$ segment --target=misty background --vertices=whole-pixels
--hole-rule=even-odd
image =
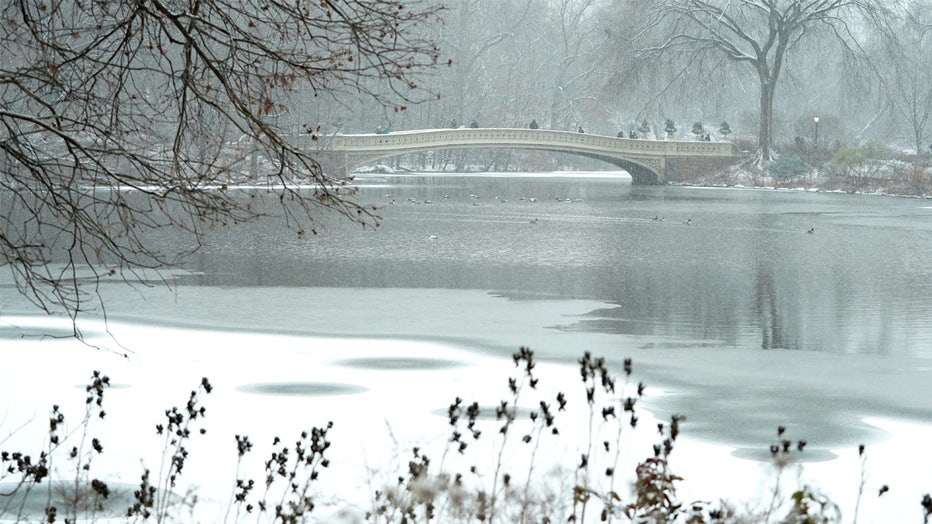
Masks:
[[[646,19],[653,14],[650,0],[607,1],[593,0],[462,0],[444,5],[443,22],[422,29],[439,44],[442,64],[420,79],[422,103],[387,108],[366,97],[339,98],[305,91],[292,94],[307,99],[292,112],[276,115],[284,130],[316,122],[324,133],[368,133],[380,126],[390,130],[441,128],[477,122],[480,127],[526,127],[533,118],[545,129],[586,132],[613,136],[634,131],[641,138],[665,139],[664,120],[672,119],[678,127],[673,139],[694,139],[691,126],[700,121],[713,139],[731,139],[744,149],[753,149],[758,136],[759,84],[753,69],[713,51],[668,52],[656,60],[648,51],[671,34],[666,22]],[[803,32],[787,54],[784,69],[775,93],[773,131],[776,151],[785,153],[810,147],[816,137],[823,148],[854,147],[873,140],[906,152],[929,147],[924,124],[932,102],[932,46],[928,25],[932,19],[932,2],[911,0],[896,5],[879,24],[875,21],[840,18],[853,38],[842,42],[831,34],[839,27],[816,23]],[[718,132],[722,122],[728,122],[733,135],[724,137]],[[647,134],[642,127],[645,119],[651,128]],[[818,132],[812,119],[819,116]]]

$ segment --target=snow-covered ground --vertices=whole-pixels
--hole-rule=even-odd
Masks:
[[[365,511],[374,491],[405,475],[413,446],[422,449],[439,471],[450,431],[446,410],[457,396],[492,410],[501,399],[508,399],[507,378],[520,375],[512,362],[445,343],[404,339],[275,335],[247,330],[169,327],[121,322],[85,325],[87,342],[107,349],[94,348],[71,339],[33,338],[41,332],[67,334],[71,327],[66,321],[27,316],[2,318],[4,378],[0,385],[0,450],[38,452],[45,446],[50,408],[59,405],[69,429],[76,430],[85,407],[84,386],[95,369],[109,375],[113,385],[105,393],[106,418],[90,422],[89,437],[99,437],[105,453],[93,457],[92,476],[113,483],[137,484],[145,467],[157,472],[165,442],[154,430],[170,406],[184,407],[190,391],[208,376],[215,389],[204,400],[206,434],[191,437],[189,457],[176,493],[191,489],[199,495],[194,513],[181,519],[219,523],[229,507],[235,478],[253,478],[261,484],[262,462],[268,458],[274,436],[290,442],[303,430],[335,422],[329,434],[331,465],[320,476],[321,507],[314,511],[322,518],[350,507],[357,518]],[[862,421],[888,434],[888,439],[867,448],[864,489],[858,523],[920,522],[920,495],[931,490],[932,426],[898,419],[870,418]],[[736,508],[766,509],[778,475],[765,453],[744,455],[726,443],[692,439],[686,430],[671,458],[672,470],[685,478],[678,493],[683,501],[728,499]],[[557,465],[568,476],[589,440],[588,415],[576,366],[544,362],[536,369],[541,385],[525,397],[526,408],[565,391],[570,409],[558,417],[561,438],[542,438],[543,449],[535,455],[543,472]],[[841,506],[845,522],[851,522],[862,476],[862,461],[855,449],[815,450],[804,464],[787,466],[780,479],[785,494],[804,482],[819,487]],[[637,433],[626,430],[620,470],[630,473],[656,442],[655,419],[642,409]],[[449,472],[474,464],[489,474],[496,461],[498,421],[483,420],[488,446],[475,445],[458,466],[456,453],[447,454],[442,467]],[[529,454],[515,433],[503,460],[514,471],[527,471]],[[256,447],[237,474],[235,435],[248,435]],[[60,453],[52,465],[57,474],[69,479],[68,461]],[[648,388],[648,398],[673,393]],[[889,492],[877,498],[881,485],[889,484]],[[594,440],[598,448],[605,434]]]

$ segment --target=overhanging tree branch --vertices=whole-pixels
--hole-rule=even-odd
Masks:
[[[63,310],[73,317],[97,301],[93,286],[110,273],[132,277],[136,269],[169,267],[202,244],[205,231],[256,219],[266,213],[239,184],[260,185],[297,232],[314,231],[315,218],[320,211],[339,213],[364,225],[376,221],[374,210],[354,202],[350,181],[322,169],[311,145],[320,129],[312,122],[301,123],[302,139],[296,142],[293,129],[279,127],[275,115],[294,112],[300,91],[341,95],[361,93],[397,108],[436,96],[419,87],[418,77],[438,64],[439,50],[429,38],[430,25],[439,22],[439,8],[420,0],[361,0],[310,2],[287,0],[120,0],[108,2],[10,0],[1,9],[0,43],[5,51],[0,80],[0,265],[9,267],[21,291],[46,311]],[[187,248],[167,249],[151,233],[166,227],[189,233]],[[255,173],[247,174],[245,155],[258,155],[266,160]]]

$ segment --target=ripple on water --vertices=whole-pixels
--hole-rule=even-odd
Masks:
[[[53,506],[58,510],[58,515],[63,518],[69,516],[76,500],[78,505],[77,515],[80,521],[97,521],[125,517],[128,508],[136,502],[134,492],[139,490],[139,485],[111,482],[106,483],[107,494],[106,499],[89,484],[82,484],[76,487],[74,482],[53,481],[27,489],[30,486],[11,482],[0,483],[0,522],[46,521],[46,507]],[[177,494],[171,493],[169,504],[173,505],[183,500]]]
[[[794,450],[790,453],[791,461],[795,463],[800,463],[823,462],[833,460],[839,457],[835,453],[825,450],[806,448],[803,452],[798,452]],[[762,462],[774,462],[774,456],[769,449],[747,448],[739,448],[732,451],[731,455],[737,458]]]
[[[476,420],[499,420],[498,413],[499,406],[479,406],[479,412]],[[530,413],[537,411],[536,409],[518,407],[515,411],[515,420],[530,420]],[[435,409],[431,413],[438,416],[449,417],[449,408]],[[466,418],[465,412],[468,407],[464,405],[462,408],[462,414],[460,418]]]
[[[255,383],[242,385],[236,388],[237,391],[250,394],[281,396],[326,396],[358,394],[367,391],[368,388],[352,384],[312,382],[271,382],[269,383]]]
[[[388,370],[433,370],[460,367],[466,364],[462,362],[445,359],[406,357],[372,357],[370,358],[359,358],[347,359],[334,362],[335,365],[361,369]]]

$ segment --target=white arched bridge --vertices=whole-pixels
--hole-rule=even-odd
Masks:
[[[385,134],[339,134],[322,137],[317,142],[320,152],[337,156],[336,160],[347,172],[380,159],[398,155],[443,149],[484,148],[503,148],[534,149],[570,153],[602,160],[620,167],[630,173],[635,183],[650,184],[663,183],[666,179],[667,160],[676,157],[700,157],[727,158],[736,156],[736,148],[729,142],[679,141],[663,141],[620,138],[580,133],[532,129],[483,128],[458,128],[393,132]]]

